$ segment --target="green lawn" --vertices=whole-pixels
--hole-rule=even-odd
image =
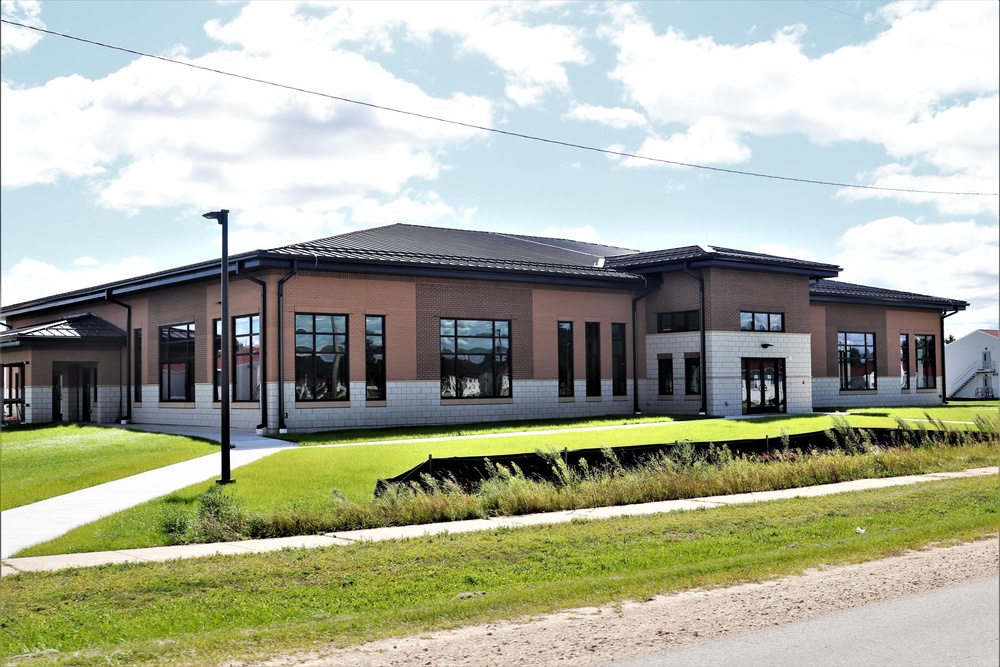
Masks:
[[[0,611],[3,661],[20,654],[17,665],[219,664],[233,660],[257,660],[330,642],[338,645],[583,606],[641,599],[690,588],[766,580],[816,567],[875,559],[928,545],[995,537],[1000,524],[1000,499],[996,475],[851,493],[642,517],[454,535],[322,549],[78,569],[54,573],[22,574],[3,578]],[[459,593],[479,590],[485,594],[461,599]]]
[[[0,509],[5,510],[86,488],[218,451],[218,445],[192,438],[94,426],[60,425],[35,428],[5,427],[0,436]]]

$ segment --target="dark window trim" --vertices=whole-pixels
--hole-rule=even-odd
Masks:
[[[906,390],[911,388],[910,371],[909,334],[900,334],[900,366],[901,390]]]
[[[375,315],[365,314],[365,358],[366,380],[366,400],[373,401],[385,401],[387,396],[386,383],[386,362],[385,327],[386,319],[385,315]],[[379,333],[371,333],[369,327],[369,320],[379,320]],[[381,352],[377,353],[372,352],[371,344],[377,340]]]
[[[627,328],[625,323],[611,323],[612,341],[612,396],[627,396]]]
[[[259,376],[261,359],[260,346],[260,316],[256,312],[243,315],[230,316],[230,349],[231,353],[230,366],[231,399],[233,403],[256,403],[260,401],[260,380]],[[216,317],[213,321],[213,402],[221,402],[221,388],[220,384],[221,366],[220,362],[221,350],[221,319]],[[249,363],[252,370],[256,362],[257,373],[251,373],[250,398],[239,398],[243,393],[243,388],[239,382],[239,371],[238,358],[240,354],[239,339],[249,339],[250,353]],[[250,332],[246,334],[237,334],[237,324],[238,320],[249,320]],[[253,340],[257,337],[257,352],[253,352]],[[256,318],[256,330],[253,326]]]
[[[700,321],[699,310],[694,310],[663,312],[657,314],[657,333],[669,333],[699,331],[701,327]]]
[[[700,396],[702,392],[701,381],[701,357],[696,355],[694,356],[685,356],[684,362],[685,364],[685,395],[690,396]]]
[[[558,391],[559,397],[564,398],[573,397],[575,394],[573,342],[573,321],[560,321],[557,323]]]
[[[321,402],[350,402],[349,351],[349,335],[350,317],[343,313],[295,312],[293,316],[293,322],[295,341],[295,392],[296,402],[305,404]],[[316,359],[320,358],[325,363],[329,363],[321,358],[325,355],[317,350],[316,338],[320,336],[333,338],[333,350],[325,354],[332,357],[341,356],[340,365],[331,370],[330,384],[326,385],[316,382]],[[312,376],[312,382],[301,382],[300,361],[307,357],[311,357],[311,372],[306,377]],[[316,319],[320,317],[331,317],[331,332],[316,332]],[[300,352],[298,348],[299,337],[310,336],[312,340],[309,352]],[[297,321],[301,317],[312,317],[310,330],[299,333]],[[336,333],[336,318],[343,318],[343,333]],[[342,339],[342,352],[337,352],[337,338]],[[338,395],[338,380],[342,380],[342,394]],[[341,377],[335,377],[339,371]]]
[[[936,389],[936,336],[931,334],[915,334],[916,371],[917,381],[917,389]]]
[[[658,385],[658,396],[672,396],[674,393],[673,370],[673,360],[672,356],[666,355],[657,357]]]
[[[445,401],[464,400],[503,400],[513,398],[513,373],[511,351],[511,342],[513,334],[511,320],[507,319],[445,317],[439,319],[441,379],[440,399]],[[483,357],[479,363],[484,363],[489,356],[490,382],[489,393],[469,395],[465,393],[469,385],[463,385],[459,367],[460,363],[474,363],[472,357]],[[490,335],[460,335],[460,322],[484,324],[490,323]],[[461,341],[472,339],[489,341],[489,351],[479,349],[474,353],[463,351]],[[446,323],[450,323],[451,334],[444,333]],[[479,388],[483,386],[480,377]]]
[[[585,322],[585,354],[586,376],[586,397],[601,397],[601,361],[600,338],[600,322]]]
[[[875,332],[838,332],[838,343],[837,347],[839,374],[840,391],[877,391],[877,352]],[[859,347],[863,347],[865,351],[864,361],[851,359],[852,353]],[[865,342],[861,345],[848,342],[848,336],[865,336]],[[864,379],[860,386],[853,386],[855,379]],[[860,368],[861,374],[854,372]]]
[[[781,312],[740,311],[740,331],[779,332],[785,332],[785,314]],[[762,318],[764,325],[761,329],[758,322]],[[749,318],[749,327],[744,323]]]
[[[197,328],[195,321],[159,326],[159,393],[161,402],[191,402],[195,400],[194,385]],[[177,389],[172,381],[173,373],[170,366],[183,365],[184,381],[183,394],[175,393],[172,389]],[[172,336],[167,333],[171,331],[185,333],[183,337]],[[167,385],[163,382],[165,369],[167,373]]]
[[[135,403],[142,403],[142,387],[143,383],[142,370],[142,357],[143,353],[142,346],[142,338],[143,340],[142,328],[135,328],[133,332],[133,351],[134,357],[133,362],[133,393],[134,391],[133,399]]]

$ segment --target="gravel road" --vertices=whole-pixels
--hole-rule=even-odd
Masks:
[[[260,663],[261,667],[316,667],[332,665],[347,667],[403,667],[414,666],[473,667],[570,665],[583,667],[758,629],[812,618],[842,610],[997,575],[1000,564],[1000,540],[993,539],[947,547],[933,547],[878,561],[816,570],[777,580],[716,589],[702,589],[612,606],[577,609],[546,615],[405,637],[386,639],[344,649],[321,649]]]

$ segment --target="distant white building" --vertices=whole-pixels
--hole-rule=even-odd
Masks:
[[[1000,378],[997,371],[997,361],[1000,356],[1000,330],[976,330],[950,343],[945,346],[946,378],[949,398],[994,398],[1000,396]]]

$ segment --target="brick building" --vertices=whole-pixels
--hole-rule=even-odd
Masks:
[[[246,253],[230,258],[230,384],[233,428],[295,431],[634,413],[738,415],[760,413],[805,413],[817,408],[866,405],[929,405],[943,402],[943,319],[969,305],[960,301],[836,282],[838,266],[715,247],[697,246],[649,252],[558,239],[403,225],[392,225],[269,250]],[[220,418],[220,266],[216,260],[4,307],[0,316],[10,329],[0,333],[5,419],[37,424],[51,420],[216,425]]]

